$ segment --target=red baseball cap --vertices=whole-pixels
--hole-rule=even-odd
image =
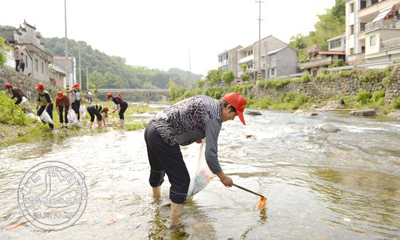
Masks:
[[[36,87],[34,88],[39,89],[44,89],[44,85],[42,83],[38,83]]]
[[[58,93],[58,99],[61,99],[59,100],[63,99],[64,94],[62,93],[64,92],[60,91]]]
[[[245,125],[246,125],[243,114],[243,112],[247,103],[246,99],[244,97],[237,93],[227,93],[223,98],[223,99],[235,108],[241,122]]]
[[[5,88],[6,89],[13,87],[12,86],[10,83],[6,83]]]

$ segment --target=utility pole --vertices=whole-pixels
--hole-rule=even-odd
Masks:
[[[64,0],[65,17],[65,57],[68,57],[68,46],[67,31],[67,15],[66,0]]]
[[[82,81],[81,72],[82,74],[81,69],[81,52],[79,49],[79,82],[82,87]]]
[[[86,74],[87,82],[86,80],[87,84],[87,90],[89,93],[89,84],[88,71],[88,67],[86,67]]]
[[[259,19],[258,17],[259,25],[259,33],[258,50],[258,72],[257,81],[261,81],[261,20],[262,22],[261,15],[261,4],[265,2],[260,1],[256,1],[254,2],[259,3]],[[267,57],[266,55],[266,61],[267,59],[268,55]]]
[[[188,88],[189,90],[192,89],[191,73],[191,63],[190,50],[189,53],[189,65],[188,80]]]

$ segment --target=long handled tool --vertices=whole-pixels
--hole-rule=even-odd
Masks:
[[[238,188],[251,193],[266,199],[267,198],[262,195],[258,193],[254,192],[250,190],[240,186],[236,184],[234,184],[232,185]]]

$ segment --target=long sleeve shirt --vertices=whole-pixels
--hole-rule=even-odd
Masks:
[[[26,97],[26,96],[22,90],[16,87],[13,87],[11,91],[12,93],[12,97],[11,99],[17,98],[20,102],[22,99],[22,97]]]
[[[56,106],[58,107],[62,107],[64,108],[70,106],[70,101],[68,96],[64,94],[62,99],[57,98],[56,101]]]
[[[221,128],[222,122],[220,102],[208,96],[200,95],[182,101],[172,106],[165,109],[157,114],[152,121],[152,124],[159,133],[165,142],[172,146],[176,144],[183,145],[188,145],[200,139],[206,138],[206,144],[205,155],[207,163],[211,171],[215,174],[219,174],[222,170],[219,163],[218,156],[218,138]]]

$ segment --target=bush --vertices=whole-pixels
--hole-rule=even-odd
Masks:
[[[13,125],[26,125],[27,123],[27,119],[25,114],[20,106],[15,105],[13,100],[10,99],[10,95],[7,95],[2,92],[0,92],[0,123],[8,124]]]
[[[347,78],[351,76],[351,72],[347,70],[341,70],[340,72],[339,70],[339,75],[344,78]]]
[[[386,70],[374,69],[369,69],[359,78],[361,82],[379,82],[383,80],[386,76]]]
[[[372,97],[370,92],[368,91],[362,91],[359,93],[358,94],[356,98],[356,101],[362,104],[366,104],[370,102],[371,97]]]
[[[339,67],[344,66],[344,61],[341,59],[338,60],[332,64],[332,67]]]
[[[393,108],[396,109],[400,109],[400,98],[398,98],[394,100],[392,106],[393,104]]]
[[[379,99],[384,99],[385,95],[385,91],[381,90],[380,91],[374,92],[372,98],[373,102],[376,103],[379,101],[381,100]]]

